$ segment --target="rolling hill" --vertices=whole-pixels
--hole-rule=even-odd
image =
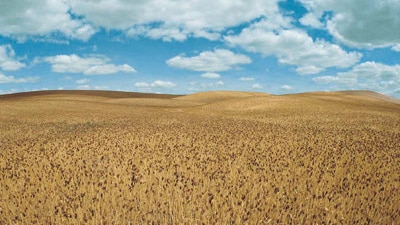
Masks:
[[[0,224],[299,224],[396,224],[400,219],[400,165],[400,105],[398,100],[374,92],[364,91],[319,92],[283,95],[227,91],[203,92],[183,96],[104,91],[42,91],[0,95]]]
[[[233,102],[237,100],[245,102],[254,99],[268,99],[272,100],[277,99],[284,99],[305,98],[338,101],[346,101],[359,100],[388,102],[398,104],[400,104],[400,99],[393,98],[373,91],[350,91],[328,92],[313,92],[296,94],[280,95],[272,95],[267,93],[257,92],[222,91],[216,91],[202,92],[186,95],[159,94],[131,92],[111,91],[83,90],[56,90],[52,91],[43,91],[25,92],[0,95],[0,100],[13,100],[33,98],[38,99],[58,99],[56,98],[64,99],[80,97],[87,100],[93,97],[93,100],[98,101],[102,98],[109,103],[134,104],[132,105],[139,104],[145,106],[145,102],[140,102],[140,99],[166,99],[173,100],[175,106],[179,106],[179,102],[185,105],[191,101],[193,106],[199,105],[219,103],[227,101]],[[152,101],[148,103],[153,106],[156,101]],[[169,104],[161,104],[166,106]]]

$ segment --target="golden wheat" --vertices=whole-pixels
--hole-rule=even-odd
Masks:
[[[286,96],[268,96],[252,95],[201,104],[184,104],[180,108],[175,101],[190,101],[184,97],[176,98],[173,105],[161,107],[129,104],[126,100],[121,104],[100,98],[47,96],[46,98],[34,97],[0,101],[0,224],[290,224],[397,224],[400,220],[400,105],[361,98],[321,94],[318,98],[312,95]]]

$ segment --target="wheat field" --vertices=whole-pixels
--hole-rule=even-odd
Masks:
[[[0,224],[400,224],[400,105],[398,101],[376,93],[364,91],[322,93],[309,93],[277,96],[261,93],[235,92],[205,92],[184,96],[92,91],[44,91],[0,96]]]

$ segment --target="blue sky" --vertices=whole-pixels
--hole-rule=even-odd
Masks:
[[[371,90],[400,98],[400,0],[367,1],[363,0],[260,0],[256,1],[240,0],[142,0],[138,1],[120,0],[36,0],[16,0],[0,2],[0,94],[37,90],[49,90],[92,89],[185,94],[202,91],[217,90],[257,91],[278,94],[318,91],[331,91],[355,89]]]

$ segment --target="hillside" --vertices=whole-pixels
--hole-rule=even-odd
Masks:
[[[180,97],[177,97],[177,99],[187,100],[192,101],[196,101],[206,103],[212,103],[235,99],[247,98],[261,96],[270,96],[269,94],[265,93],[249,92],[227,91],[211,91],[209,92],[201,92],[188,95]]]
[[[35,97],[52,96],[56,95],[57,96],[91,96],[95,97],[114,98],[154,98],[167,99],[177,97],[177,95],[160,94],[131,92],[113,91],[89,90],[50,90],[48,91],[40,91],[26,92],[16,93],[10,94],[0,95],[0,99],[9,99],[24,98]]]
[[[328,92],[312,92],[296,94],[280,95],[272,95],[267,93],[257,92],[221,91],[202,92],[186,95],[157,94],[149,93],[126,92],[114,91],[78,90],[62,90],[60,91],[42,91],[26,92],[0,95],[0,100],[40,99],[53,100],[59,99],[84,100],[88,101],[92,100],[97,102],[99,101],[118,104],[149,106],[167,106],[171,105],[179,108],[181,102],[183,106],[195,106],[213,104],[238,104],[249,105],[255,107],[260,107],[259,103],[264,103],[280,101],[290,101],[294,99],[300,100],[309,99],[307,100],[316,99],[348,103],[352,102],[357,103],[357,100],[381,102],[400,104],[400,99],[393,98],[385,95],[370,91],[350,91]],[[238,107],[238,109],[243,109],[247,107]]]
[[[400,219],[400,178],[400,106],[396,100],[377,93],[364,91],[320,92],[285,95],[239,92],[204,92],[184,96],[100,91],[44,91],[0,96],[0,224],[369,224],[396,224]]]

